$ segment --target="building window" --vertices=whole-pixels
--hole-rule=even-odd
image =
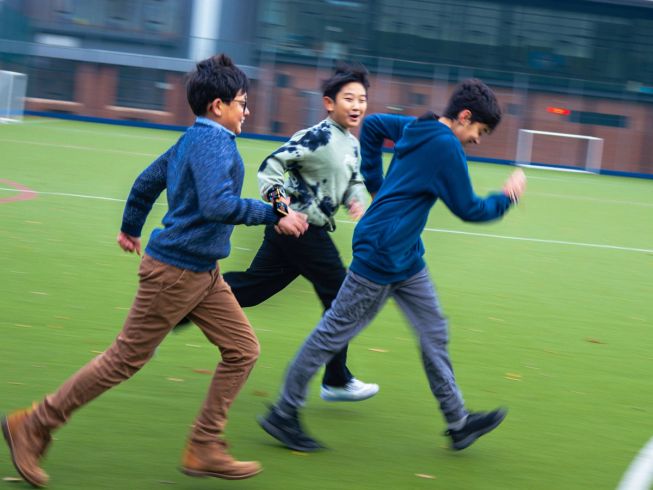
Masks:
[[[164,110],[165,106],[165,97],[166,91],[169,87],[165,80],[166,76],[166,72],[158,70],[124,66],[119,68],[118,87],[116,105],[121,106],[153,110]]]
[[[69,101],[74,101],[76,63],[68,60],[38,57],[40,58],[34,58],[28,70],[28,82],[27,97]]]
[[[74,16],[75,12],[75,5],[73,0],[55,0],[53,4],[53,11],[56,17],[63,20],[70,20]]]
[[[580,111],[572,111],[569,116],[569,121],[571,122],[588,125],[594,125],[624,128],[628,127],[628,116],[601,113]]]
[[[411,92],[409,95],[409,104],[415,106],[425,106],[427,103],[427,97],[424,93]]]
[[[143,25],[146,31],[155,32],[174,32],[172,15],[175,11],[174,7],[169,0],[146,0],[143,6]]]
[[[283,132],[284,124],[280,121],[275,120],[271,122],[271,132],[274,134],[280,134]]]
[[[113,28],[118,27],[125,29],[135,21],[134,3],[130,0],[107,0],[107,15],[106,19],[107,27]]]
[[[277,73],[276,76],[276,86],[280,88],[286,88],[290,87],[290,77],[288,74],[282,73]]]

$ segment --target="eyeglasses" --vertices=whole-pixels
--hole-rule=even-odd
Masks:
[[[247,111],[248,101],[246,100],[233,99],[233,101],[239,103],[242,108],[243,112]]]

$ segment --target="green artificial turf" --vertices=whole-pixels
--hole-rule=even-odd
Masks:
[[[307,455],[284,450],[257,426],[255,419],[276,396],[287,364],[322,312],[311,285],[301,279],[260,306],[246,310],[263,347],[260,360],[230,413],[228,436],[235,457],[260,460],[266,470],[254,479],[238,482],[192,479],[176,470],[188,430],[200,405],[219,355],[194,326],[168,337],[142,372],[79,411],[57,435],[43,467],[51,474],[51,489],[427,489],[614,489],[635,456],[653,435],[653,392],[650,381],[653,358],[653,181],[528,169],[529,188],[521,204],[501,221],[482,225],[461,223],[439,202],[433,209],[423,237],[428,265],[450,322],[451,353],[458,380],[470,408],[480,410],[506,405],[510,412],[502,427],[459,454],[446,449],[445,427],[422,370],[414,337],[393,301],[350,346],[350,367],[359,378],[382,386],[378,396],[358,404],[329,404],[318,399],[319,376],[314,380],[304,418],[310,432],[331,449]],[[48,119],[28,119],[22,124],[0,125],[0,201],[17,195],[7,180],[39,192],[35,199],[0,203],[0,411],[5,413],[40,399],[108,345],[119,331],[136,289],[138,257],[123,253],[115,243],[126,195],[139,172],[177,139],[180,133]],[[245,269],[261,242],[263,227],[241,227],[232,234],[232,255],[221,262],[223,270]],[[256,197],[257,164],[278,144],[240,138],[238,144],[246,163],[245,196]],[[501,187],[510,167],[471,163],[470,169],[476,190],[481,195]],[[342,212],[334,237],[346,263],[350,262],[353,225]],[[0,478],[17,476],[4,443],[0,447]],[[163,201],[151,213],[143,237],[159,224],[166,209]],[[27,488],[25,483],[3,482],[2,488]]]

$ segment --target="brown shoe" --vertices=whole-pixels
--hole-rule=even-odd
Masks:
[[[214,477],[231,480],[245,479],[259,474],[262,470],[261,465],[255,461],[237,461],[226,451],[226,444],[222,441],[218,441],[206,444],[200,444],[189,442],[183,454],[181,471],[187,475],[197,477]]]
[[[49,479],[48,474],[38,465],[49,444],[51,439],[48,431],[35,426],[29,416],[32,410],[27,409],[14,412],[8,416],[2,418],[1,424],[4,437],[9,447],[13,463],[19,474],[29,483],[33,486],[39,488],[46,486]]]

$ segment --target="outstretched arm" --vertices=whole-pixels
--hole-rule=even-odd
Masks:
[[[523,172],[520,168],[510,177],[504,186],[503,192],[491,193],[484,198],[477,196],[473,189],[464,154],[461,149],[453,149],[448,157],[449,163],[441,168],[439,178],[433,180],[437,183],[437,194],[454,214],[465,221],[476,222],[490,221],[501,217],[513,203],[517,201],[524,191],[526,182]]]
[[[277,218],[271,206],[257,199],[240,198],[240,187],[234,180],[234,171],[233,166],[237,163],[232,148],[224,140],[216,139],[207,145],[205,151],[191,162],[191,170],[196,189],[199,211],[204,219],[234,225],[238,224],[253,225],[276,223]]]
[[[283,187],[286,172],[294,167],[301,166],[301,162],[305,157],[308,151],[308,147],[300,142],[308,130],[304,129],[294,134],[290,139],[271,154],[264,159],[259,168],[257,175],[260,195],[266,201],[270,192],[275,187]]]

